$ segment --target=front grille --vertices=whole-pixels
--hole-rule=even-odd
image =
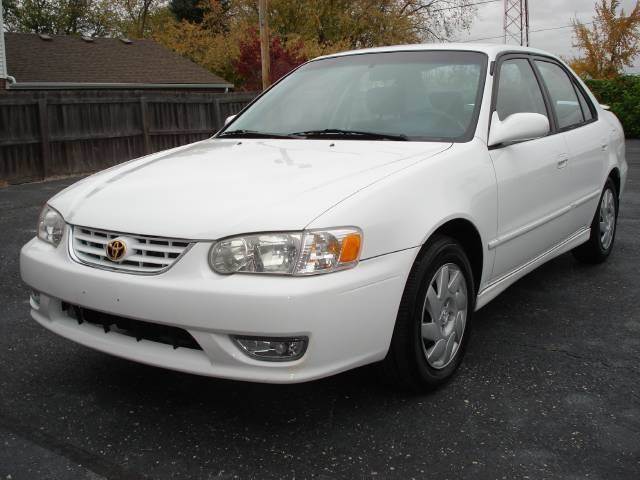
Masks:
[[[76,259],[80,262],[89,265],[114,270],[133,273],[152,274],[159,273],[171,267],[188,249],[191,245],[189,241],[137,235],[130,235],[78,226],[72,226],[71,247]],[[126,237],[128,245],[126,246],[134,253],[123,260],[116,262],[110,260],[106,254],[106,246],[109,241],[119,237]]]
[[[135,338],[137,341],[146,340],[169,345],[176,349],[180,347],[198,350],[203,350],[192,336],[186,330],[176,327],[158,324],[126,318],[72,305],[67,303],[62,303],[62,310],[71,318],[75,320],[80,324],[84,323],[88,323],[99,326],[104,330],[105,334],[115,333]]]

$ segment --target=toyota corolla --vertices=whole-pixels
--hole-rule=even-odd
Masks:
[[[586,86],[560,59],[539,50],[501,46],[445,44],[389,47],[331,55],[307,62],[266,91],[210,139],[133,160],[81,180],[50,199],[41,212],[36,235],[21,251],[21,276],[31,288],[31,316],[44,327],[78,343],[131,360],[190,373],[259,382],[292,383],[319,378],[378,361],[392,381],[417,390],[445,382],[459,367],[469,340],[474,313],[518,279],[550,259],[571,250],[580,262],[604,262],[614,247],[618,206],[627,174],[623,130],[615,116],[597,102]]]

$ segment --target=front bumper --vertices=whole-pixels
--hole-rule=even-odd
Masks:
[[[363,261],[354,269],[330,274],[307,277],[266,276],[242,274],[223,276],[212,273],[206,261],[211,243],[199,242],[169,270],[159,275],[143,276],[102,270],[77,263],[69,255],[65,238],[57,249],[35,238],[22,248],[20,261],[22,278],[30,286],[41,293],[39,306],[32,302],[31,316],[46,328],[62,336],[98,350],[142,363],[192,373],[217,377],[271,383],[295,383],[323,377],[383,359],[388,349],[406,279],[417,252],[411,249]],[[128,318],[186,329],[203,349],[174,348],[169,345],[110,332],[89,323],[77,324],[62,307],[63,302]],[[253,359],[242,353],[231,339],[231,335],[277,337],[308,336],[310,342],[304,356],[296,361],[275,363]]]

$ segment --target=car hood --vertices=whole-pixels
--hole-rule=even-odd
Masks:
[[[237,140],[209,139],[203,141],[134,160],[89,177],[71,186],[53,198],[49,203],[60,212],[68,223],[120,232],[188,239],[213,239],[249,232],[302,229],[325,211],[352,194],[382,178],[443,151],[450,147],[451,143],[426,143],[408,142],[247,139]]]

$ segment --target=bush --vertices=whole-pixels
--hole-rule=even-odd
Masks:
[[[609,80],[585,80],[586,83],[601,104],[610,105],[612,113],[615,113],[620,120],[624,128],[627,138],[640,138],[640,76],[622,76]]]

